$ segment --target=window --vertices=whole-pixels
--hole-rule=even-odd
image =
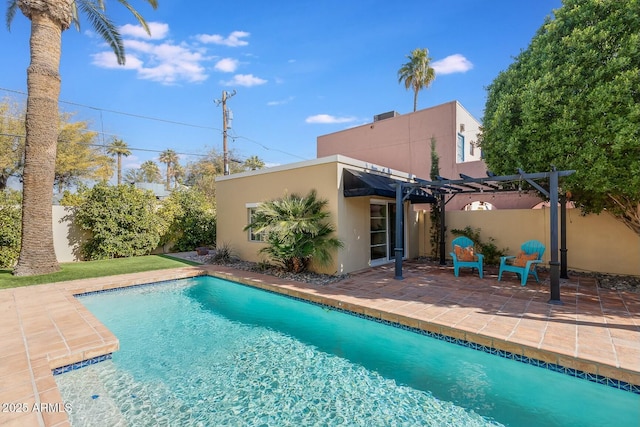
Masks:
[[[465,139],[463,135],[459,133],[458,134],[457,138],[456,155],[456,161],[457,163],[461,163],[465,161],[465,155],[464,151],[465,147]]]
[[[250,228],[249,227],[248,233],[248,237],[249,241],[259,242],[263,242],[266,240],[264,234],[265,233],[254,233],[252,229]],[[249,223],[250,225],[253,220],[253,214],[254,216],[256,210],[256,206],[249,206],[248,209],[248,225]]]

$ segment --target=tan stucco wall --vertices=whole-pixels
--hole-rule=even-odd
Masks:
[[[581,216],[579,209],[567,209],[567,262],[569,270],[599,272],[603,273],[640,276],[640,237],[611,215],[607,214]],[[523,242],[533,239],[543,242],[547,248],[544,257],[545,262],[550,261],[550,232],[549,209],[530,209],[528,210],[511,210],[452,212],[446,212],[446,221],[447,229],[462,229],[467,226],[481,229],[480,235],[486,242],[491,236],[494,240],[498,248],[509,248],[509,254],[516,254]],[[426,256],[430,255],[429,234],[429,218],[427,212],[420,230],[424,238],[424,244],[421,248],[421,254]],[[447,255],[451,247],[451,240],[455,237],[448,231],[446,247]]]
[[[227,244],[243,259],[256,262],[263,259],[257,252],[265,245],[261,243],[248,241],[248,232],[242,230],[247,224],[247,203],[258,203],[283,196],[285,191],[306,194],[314,187],[319,197],[328,200],[327,210],[330,214],[331,220],[337,228],[336,235],[344,243],[344,247],[336,252],[333,264],[324,268],[316,265],[312,269],[319,272],[334,274],[348,273],[368,267],[370,263],[370,237],[369,204],[372,197],[353,197],[347,198],[343,197],[342,171],[345,167],[360,170],[382,168],[341,156],[331,157],[282,167],[218,178],[216,188],[218,201],[217,208],[217,245]],[[407,215],[408,244],[407,257],[417,257],[419,244],[418,233],[418,213],[412,211],[409,215],[409,204],[404,208]],[[396,177],[406,179],[407,175],[401,175]],[[391,202],[395,199],[384,199]]]
[[[81,259],[80,248],[86,237],[86,233],[74,224],[73,219],[73,214],[72,209],[64,206],[54,205],[52,208],[52,220],[54,248],[58,262],[73,262]]]
[[[337,180],[336,165],[331,163],[310,164],[303,167],[270,171],[257,171],[233,175],[218,179],[216,184],[217,204],[217,243],[219,247],[226,244],[243,259],[256,262],[265,259],[257,253],[265,244],[249,241],[247,232],[243,230],[248,221],[247,203],[258,203],[281,197],[288,193],[296,193],[300,195],[306,195],[312,189],[316,189],[318,198],[328,200],[327,210],[330,214],[330,221],[335,224],[338,217],[337,192],[338,184]],[[338,271],[337,264],[338,260],[335,256],[333,264],[319,270],[333,274]]]

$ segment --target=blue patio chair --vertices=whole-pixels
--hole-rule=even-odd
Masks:
[[[503,272],[508,271],[513,272],[520,276],[521,280],[521,286],[525,286],[529,275],[533,275],[537,282],[540,282],[537,273],[537,265],[543,262],[542,257],[546,249],[544,244],[536,240],[531,240],[521,244],[521,252],[516,256],[504,256],[500,258],[500,265],[498,279],[500,282]]]
[[[473,241],[466,237],[463,236],[455,238],[452,242],[453,251],[449,253],[453,259],[454,273],[456,277],[459,277],[459,268],[468,268],[477,269],[479,273],[479,277],[483,279],[483,255],[475,252],[475,245]]]

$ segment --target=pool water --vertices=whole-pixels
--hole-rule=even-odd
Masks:
[[[193,426],[247,425],[266,426],[346,425],[351,426],[475,426],[498,425],[521,426],[634,426],[640,418],[640,396],[499,357],[329,309],[216,278],[206,276],[80,297],[81,301],[119,338],[121,349],[113,354],[113,359],[55,377],[65,402],[71,403],[70,422],[75,426],[154,426],[158,425]]]

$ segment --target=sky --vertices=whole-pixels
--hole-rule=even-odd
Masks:
[[[125,140],[133,154],[123,160],[123,169],[136,168],[147,159],[157,161],[160,151],[171,149],[179,153],[183,166],[214,149],[223,152],[221,93],[236,93],[226,101],[233,116],[227,145],[239,161],[255,155],[271,166],[316,158],[316,137],[372,122],[374,115],[394,110],[401,114],[413,112],[413,92],[398,82],[398,70],[415,48],[427,48],[437,75],[431,86],[418,94],[418,110],[456,100],[478,119],[482,120],[487,86],[525,49],[546,18],[562,5],[561,0],[404,0],[396,2],[371,0],[279,0],[193,1],[161,0],[155,11],[146,2],[129,0],[149,24],[152,36],[148,36],[132,15],[116,1],[107,1],[107,13],[123,35],[127,64],[119,66],[111,49],[93,32],[90,23],[81,19],[79,32],[73,26],[62,34],[60,111],[75,113],[73,120],[88,121],[90,129],[98,132],[98,143],[107,143],[115,137]],[[22,103],[26,98],[26,70],[29,64],[30,23],[18,10],[10,29],[0,29],[0,100],[7,97]]]

